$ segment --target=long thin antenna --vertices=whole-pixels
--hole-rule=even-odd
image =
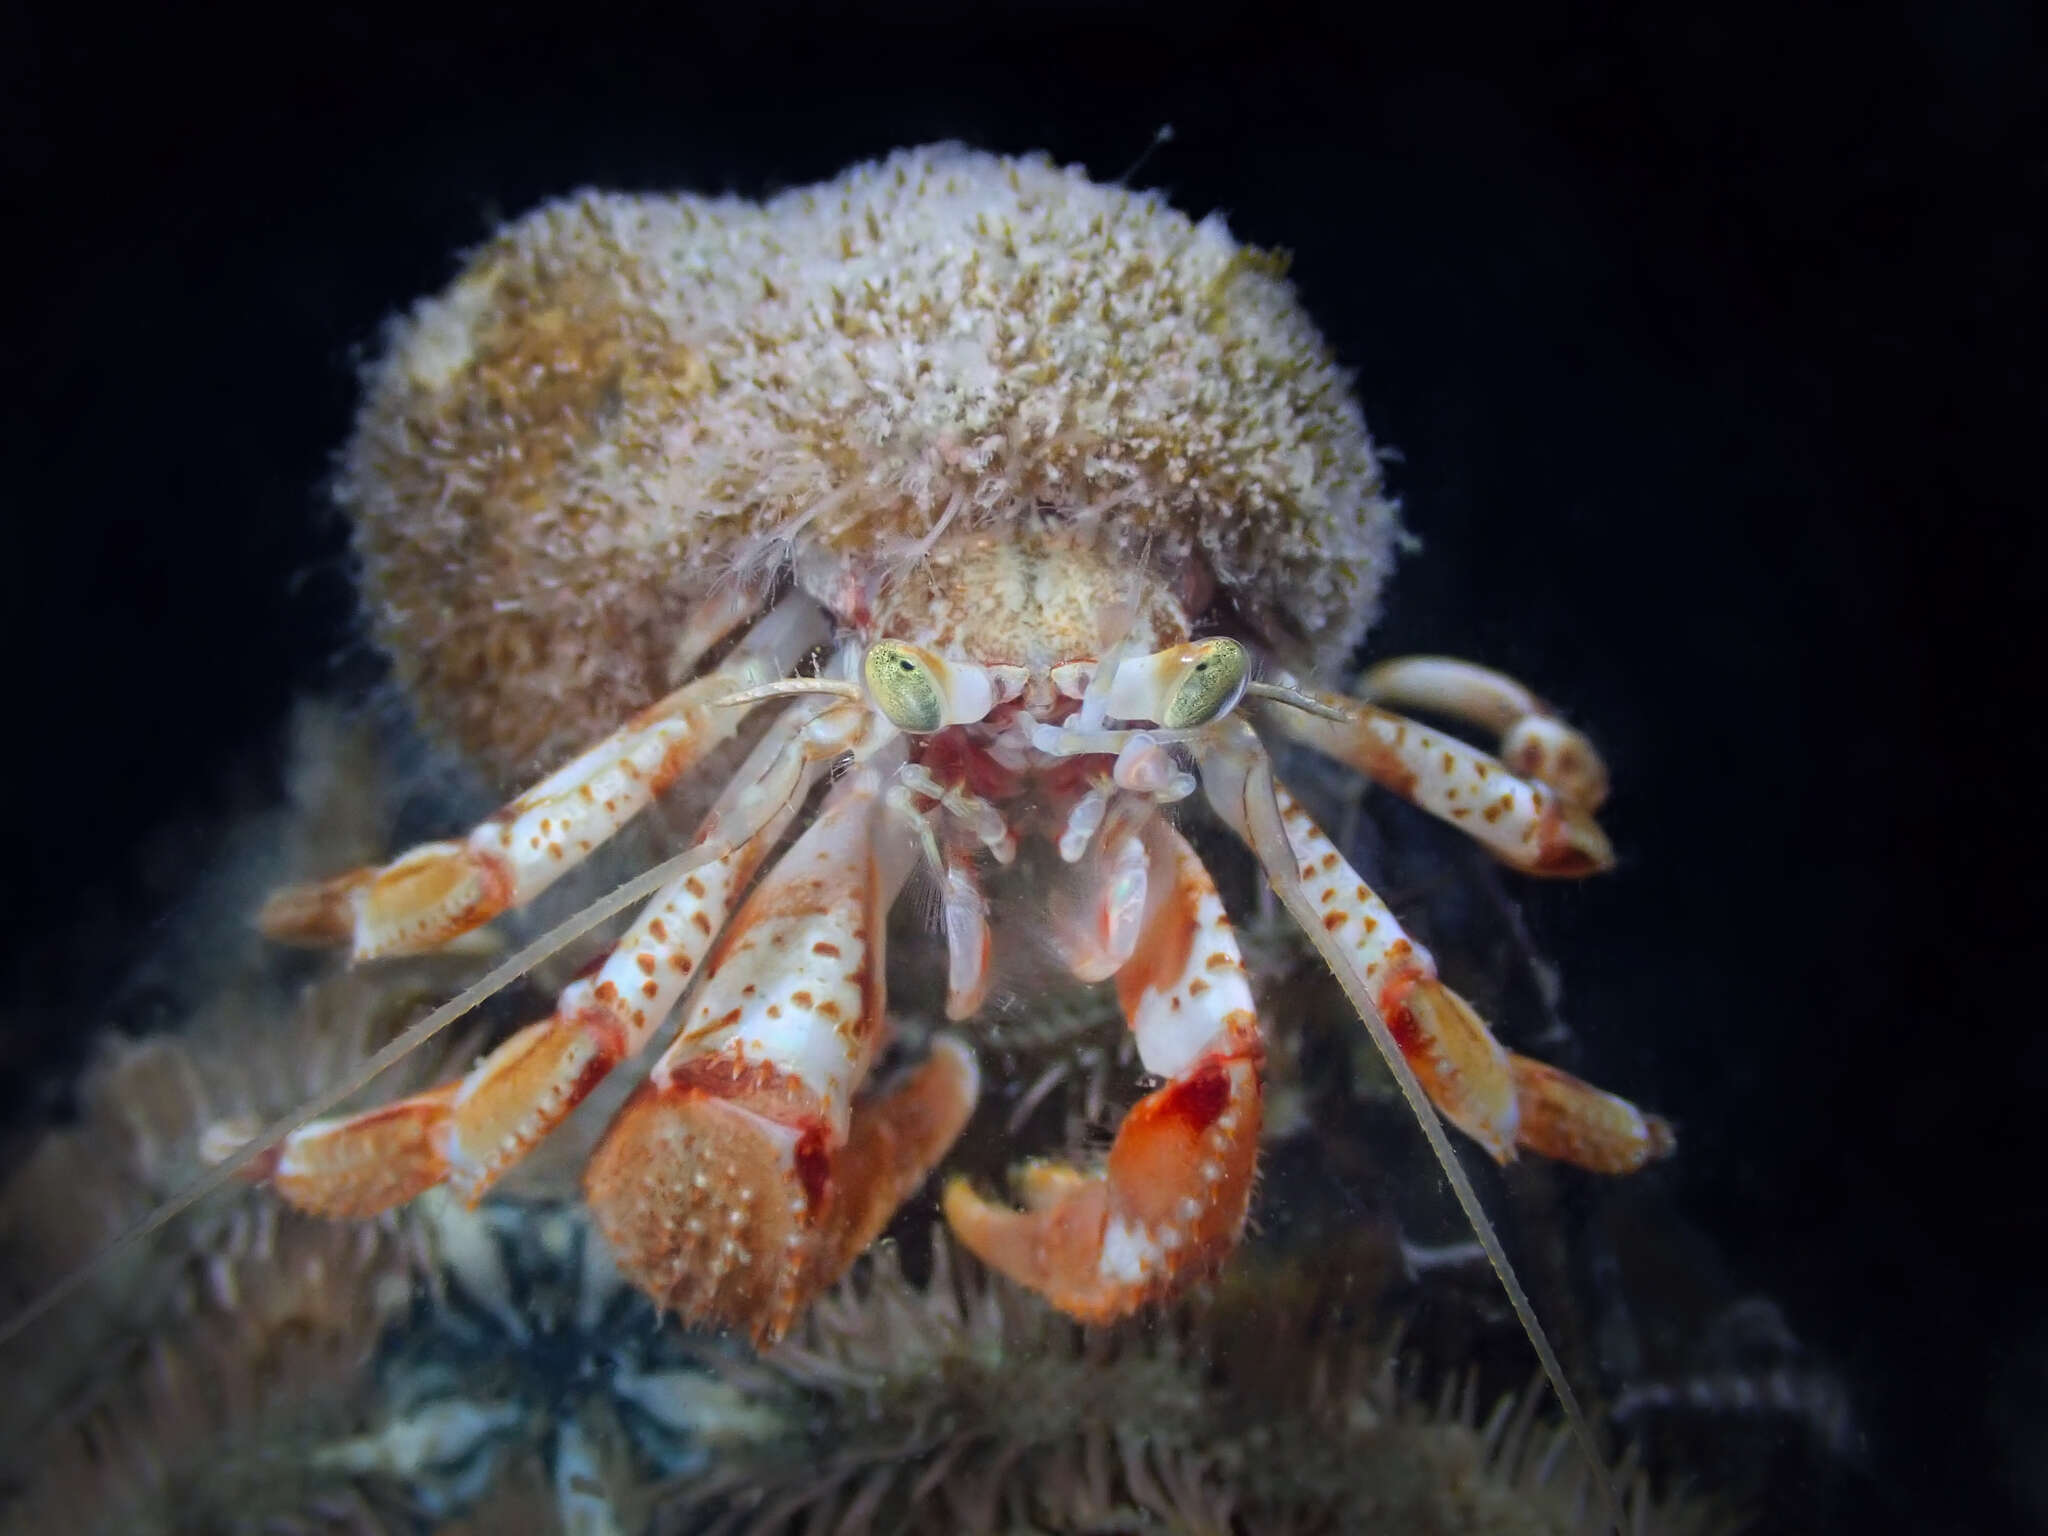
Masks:
[[[1275,793],[1270,760],[1248,727],[1224,749],[1225,769],[1217,781],[1226,785],[1235,777],[1240,795],[1241,830],[1267,873],[1269,883],[1344,990],[1407,1101],[1536,1354],[1584,1456],[1608,1522],[1618,1535],[1626,1530],[1606,1462],[1562,1366],[1441,1123],[1368,990],[1336,949],[1319,913],[1301,885]]]
[[[1117,185],[1125,185],[1138,173],[1157,150],[1173,141],[1175,134],[1171,124],[1161,124],[1146,147],[1126,170],[1116,180]]]
[[[730,839],[716,838],[687,850],[633,878],[532,941],[486,975],[395,1037],[345,1078],[266,1127],[226,1159],[122,1232],[105,1248],[50,1287],[0,1327],[1,1348],[75,1292],[111,1260],[139,1245],[180,1215],[230,1183],[249,1164],[301,1126],[324,1115],[444,1029],[590,929],[684,873],[720,859],[731,851]]]

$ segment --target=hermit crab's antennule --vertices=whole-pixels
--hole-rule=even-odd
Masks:
[[[1156,541],[1147,536],[1132,563],[1134,578],[1100,616],[1098,625],[1099,639],[1094,665],[1081,694],[1081,706],[1073,719],[1076,730],[1098,731],[1106,718],[1120,713],[1112,705],[1111,690],[1122,663],[1140,650],[1139,630],[1147,589],[1158,586],[1152,567]]]
[[[1421,1084],[1397,1042],[1376,999],[1346,958],[1298,875],[1270,759],[1249,722],[1236,717],[1206,736],[1198,750],[1204,792],[1217,813],[1257,856],[1272,889],[1338,981],[1401,1090],[1538,1358],[1586,1459],[1611,1529],[1623,1533],[1620,1501],[1606,1470],[1607,1462],[1548,1337],[1510,1259]]]

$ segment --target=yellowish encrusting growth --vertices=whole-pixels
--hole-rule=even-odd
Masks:
[[[1368,435],[1343,375],[1271,258],[1235,242],[1218,216],[1196,223],[1153,194],[1089,181],[1081,171],[943,146],[905,152],[759,204],[728,198],[583,194],[534,210],[481,247],[452,288],[402,321],[377,367],[343,474],[376,631],[429,723],[509,780],[567,745],[598,735],[663,689],[678,630],[712,587],[797,550],[799,579],[836,610],[921,555],[932,532],[1047,509],[1170,568],[1204,565],[1247,623],[1297,666],[1334,667],[1368,623],[1397,532]]]

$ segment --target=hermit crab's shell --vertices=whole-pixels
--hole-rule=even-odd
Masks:
[[[871,588],[901,568],[942,517],[963,528],[1040,509],[1099,525],[1101,536],[1162,562],[1202,561],[1235,618],[1300,668],[1335,667],[1368,622],[1397,528],[1361,416],[1333,359],[1270,257],[1235,243],[1217,216],[1195,224],[1156,195],[1091,182],[1080,171],[942,147],[902,153],[760,205],[724,197],[581,195],[534,210],[481,248],[448,293],[417,306],[376,366],[343,477],[375,629],[427,722],[508,781],[606,729],[666,688],[677,632],[713,584],[763,568],[789,549]]]

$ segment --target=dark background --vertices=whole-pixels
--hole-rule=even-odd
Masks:
[[[1175,134],[1133,177],[1294,256],[1293,275],[1357,382],[1425,552],[1401,573],[1376,650],[1446,649],[1511,668],[1569,707],[1611,753],[1620,873],[1533,903],[1598,1075],[1677,1119],[1686,1139],[1671,1176],[1687,1213],[1852,1386],[1871,1486],[1918,1530],[2002,1529],[2045,1514],[2021,1507],[2016,1468],[2048,1450],[2048,1315],[2028,1249],[2044,1230],[2035,1130],[2048,1081],[2036,976],[2043,707],[2028,654],[2044,578],[2035,360],[2043,340],[2029,220],[2043,210],[2042,49],[2023,6],[1929,4],[1755,18],[1691,7],[1301,21],[1270,5],[1227,13],[1047,5],[985,17],[955,3],[895,6],[886,20],[758,3],[627,19],[581,9],[549,28],[276,11],[266,23],[116,18],[87,7],[0,12],[7,228],[3,617],[7,667],[5,1106],[60,1102],[60,1084],[177,883],[140,856],[172,827],[202,827],[275,768],[276,732],[294,692],[361,678],[343,546],[321,484],[349,422],[357,350],[499,218],[576,185],[757,192],[816,179],[900,144],[952,137],[1123,173],[1165,123]]]

